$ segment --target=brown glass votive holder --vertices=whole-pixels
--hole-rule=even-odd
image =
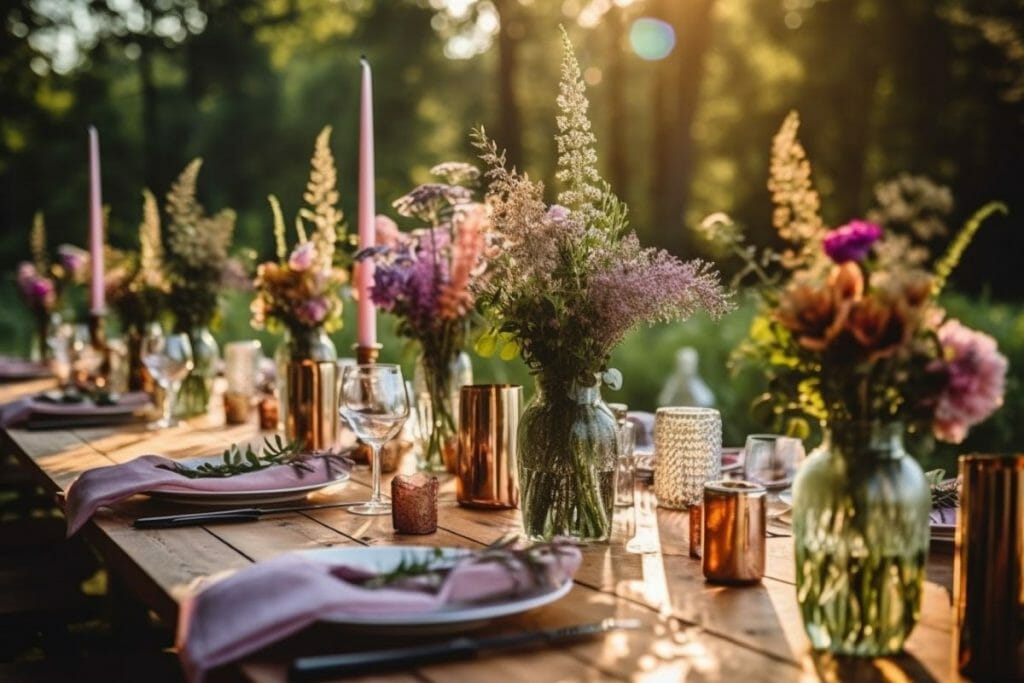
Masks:
[[[225,420],[227,424],[242,424],[248,422],[251,413],[252,401],[251,397],[245,394],[230,391],[226,391],[223,396],[225,415]]]
[[[260,429],[263,431],[272,431],[277,429],[279,417],[279,408],[277,396],[272,395],[266,395],[259,401],[258,408]]]
[[[423,473],[417,473],[412,475],[396,475],[392,481],[391,488],[393,524],[395,531],[401,534],[431,534],[437,530],[437,503],[439,483],[437,478]]]

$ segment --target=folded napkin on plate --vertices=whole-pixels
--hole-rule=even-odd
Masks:
[[[144,392],[130,392],[119,395],[115,405],[97,405],[89,401],[84,401],[77,403],[63,403],[44,400],[37,397],[30,397],[17,400],[5,405],[0,412],[0,426],[5,427],[18,426],[35,419],[68,422],[78,419],[92,421],[99,418],[121,419],[127,415],[126,408],[142,408],[150,402],[149,396]]]
[[[931,525],[956,525],[958,507],[940,507],[938,508],[933,508],[930,514],[929,520]]]
[[[352,582],[368,578],[366,571],[318,560],[296,552],[249,566],[186,597],[180,609],[177,638],[179,652],[188,680],[199,683],[210,669],[240,658],[287,637],[320,620],[370,615],[422,614],[453,604],[479,603],[504,597],[526,595],[561,585],[575,574],[582,560],[578,548],[568,545],[555,545],[543,555],[543,571],[525,565],[510,553],[499,562],[473,553],[457,563],[435,593],[409,587],[366,588]]]
[[[38,378],[50,376],[51,372],[49,368],[45,363],[18,358],[4,357],[0,357],[0,380],[12,380]]]
[[[214,493],[256,491],[330,483],[349,467],[347,459],[336,456],[312,456],[304,460],[307,469],[289,465],[277,465],[254,471],[227,477],[189,478],[173,470],[176,461],[157,455],[145,455],[122,464],[88,470],[75,480],[67,493],[65,509],[68,536],[74,534],[99,507],[117,502],[139,493],[151,491],[170,492],[184,492],[197,491]]]

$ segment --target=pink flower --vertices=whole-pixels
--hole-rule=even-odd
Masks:
[[[58,249],[58,260],[67,272],[71,280],[75,282],[84,282],[88,274],[89,260],[90,256],[88,252],[75,246],[67,244],[63,244]]]
[[[555,204],[549,207],[547,211],[547,218],[556,223],[561,223],[568,219],[570,214],[569,209],[561,205]]]
[[[303,323],[310,326],[315,326],[321,324],[326,317],[329,310],[329,306],[326,300],[322,297],[316,297],[300,303],[296,307],[296,317]]]
[[[314,244],[310,241],[306,241],[296,246],[289,258],[288,264],[290,269],[295,272],[301,272],[305,271],[311,267],[315,259],[316,254]]]
[[[936,409],[933,430],[937,439],[952,443],[961,443],[970,428],[986,419],[1002,404],[1008,363],[1006,358],[998,352],[996,341],[989,335],[969,329],[956,320],[950,318],[939,329],[937,334],[943,350],[943,359],[939,361],[948,376],[948,382],[940,396]]]
[[[375,244],[378,246],[393,248],[399,245],[402,240],[402,234],[394,220],[385,215],[377,215],[375,218]]]

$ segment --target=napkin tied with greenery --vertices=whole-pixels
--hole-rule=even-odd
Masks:
[[[439,554],[424,561],[404,561],[398,570],[380,576],[355,567],[315,559],[303,553],[292,553],[249,566],[207,586],[182,601],[176,641],[188,681],[199,683],[212,668],[236,660],[279,641],[320,620],[373,615],[410,615],[427,613],[451,605],[475,604],[539,593],[557,588],[573,577],[581,562],[581,552],[574,546],[557,543],[518,548],[511,542],[503,541],[454,560]]]
[[[66,501],[67,533],[70,537],[86,522],[99,507],[112,504],[137,494],[150,491],[227,493],[289,488],[331,482],[349,469],[352,462],[338,454],[302,452],[298,444],[288,444],[278,437],[273,441],[268,439],[261,449],[233,446],[225,451],[220,461],[195,464],[178,462],[159,455],[145,455],[124,463],[85,471],[70,487]]]

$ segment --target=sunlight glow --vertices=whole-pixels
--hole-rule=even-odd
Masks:
[[[648,17],[642,17],[635,20],[630,29],[629,38],[632,49],[640,58],[650,61],[656,61],[666,58],[674,48],[676,39],[674,30],[671,25],[664,21]]]

